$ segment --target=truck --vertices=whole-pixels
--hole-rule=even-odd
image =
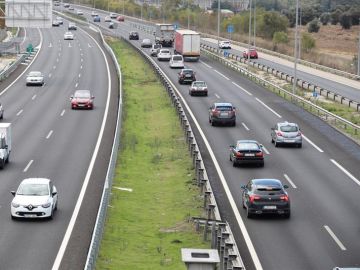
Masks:
[[[174,53],[182,55],[185,61],[198,61],[200,57],[200,34],[194,31],[185,29],[181,29],[183,30],[176,30],[175,33],[175,44]]]
[[[8,164],[11,151],[11,124],[9,123],[0,123],[0,170],[1,168],[2,170],[7,162]]]
[[[156,24],[155,29],[154,36],[155,34],[155,42],[162,45],[162,47],[172,47],[173,45],[174,38],[175,26],[172,24]]]

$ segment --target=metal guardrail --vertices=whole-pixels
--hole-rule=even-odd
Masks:
[[[28,54],[22,54],[18,56],[18,58],[9,65],[1,72],[0,73],[0,81],[2,81],[8,77],[18,66],[20,64],[28,57]]]
[[[202,51],[218,61],[248,77],[254,81],[258,84],[262,86],[272,90],[285,98],[289,97],[293,101],[298,105],[308,109],[307,110],[333,125],[339,128],[347,130],[349,128],[353,129],[355,135],[359,134],[360,126],[359,126],[328,111],[299,96],[296,95],[266,80],[261,78],[248,70],[236,65],[227,59],[213,52],[206,50],[202,48]]]
[[[360,109],[360,103],[349,98],[343,96],[335,92],[318,86],[310,83],[301,79],[297,79],[297,86],[303,89],[310,90],[320,95],[332,100],[356,109],[358,112]],[[274,68],[261,64],[253,60],[251,60],[248,64],[268,73],[276,76],[291,83],[294,81],[294,76],[278,70]],[[248,59],[236,54],[226,52],[225,50],[215,48],[211,46],[205,44],[201,44],[201,47],[206,50],[216,53],[221,54],[226,58],[234,60],[238,62],[246,64],[248,63]]]
[[[122,118],[122,80],[121,69],[114,53],[110,47],[106,42],[100,29],[98,29],[101,36],[102,41],[106,49],[114,62],[119,80],[119,99],[117,119],[116,127],[115,131],[113,144],[111,154],[110,161],[107,172],[103,190],[100,204],[93,233],[92,238],[89,249],[86,262],[84,269],[90,270],[91,269],[95,269],[96,258],[97,258],[102,237],[110,197],[113,178],[115,174],[115,169],[117,160],[117,156],[120,142]]]
[[[300,59],[298,59],[298,63],[306,66],[338,75],[355,80],[360,80],[360,76],[359,76],[355,74],[343,71],[325,66],[307,61]],[[293,62],[295,61],[294,57],[283,54],[269,50],[261,48],[262,47],[256,47],[257,50],[270,55],[274,56]],[[231,41],[232,43],[243,47],[248,48],[248,44],[232,40]],[[218,37],[207,33],[198,32],[204,37],[207,37],[215,39],[218,39]],[[221,40],[230,40],[225,38],[224,38],[220,37]]]

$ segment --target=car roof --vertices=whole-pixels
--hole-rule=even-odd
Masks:
[[[223,102],[221,103],[214,103],[214,104],[216,107],[221,106],[232,106],[232,104],[231,103],[227,103]]]
[[[254,143],[259,144],[256,140],[238,140],[237,143]]]
[[[43,74],[39,71],[31,71],[30,70],[29,75],[41,75]]]
[[[297,126],[295,127],[299,126],[295,123],[293,123],[285,121],[286,122],[282,122],[276,123],[280,126]]]
[[[26,178],[21,181],[21,184],[49,184],[50,180],[51,179],[43,178]]]
[[[251,180],[253,184],[255,184],[257,186],[276,186],[281,187],[282,185],[281,181],[277,179],[265,178],[263,179],[253,179]]]
[[[90,90],[76,90],[75,93],[89,93],[90,95]]]

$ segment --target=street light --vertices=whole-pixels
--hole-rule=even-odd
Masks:
[[[360,76],[360,29],[359,31],[359,36],[358,51],[358,57],[357,61],[358,59],[357,63],[358,61],[357,66],[357,76]],[[360,25],[360,17],[359,19],[359,27]]]
[[[256,47],[256,0],[255,0],[254,5],[254,35],[253,46]]]
[[[296,0],[296,19],[295,38],[294,55],[295,60],[294,63],[294,78],[292,90],[292,93],[295,94],[295,92],[297,84],[297,71],[298,53],[298,49],[299,51],[298,44],[298,25],[299,7],[299,0]]]
[[[218,0],[218,17],[217,24],[218,22],[217,28],[218,26],[217,30],[218,42],[217,46],[218,44],[218,49],[219,51],[220,39],[220,12],[221,14],[220,6],[220,0]]]
[[[252,0],[250,0],[249,7],[250,5],[249,14],[249,36],[248,45],[247,58],[248,62],[247,63],[249,67],[250,64],[250,54],[251,38],[251,33],[252,27],[251,29],[252,25],[251,23],[252,15]]]

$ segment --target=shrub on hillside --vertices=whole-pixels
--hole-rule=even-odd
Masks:
[[[315,32],[316,34],[319,31],[320,27],[319,23],[317,19],[315,19],[311,21],[308,25],[308,32],[311,33]]]
[[[350,13],[349,12],[345,12],[340,16],[339,21],[343,29],[350,29],[352,25],[352,17]]]
[[[328,12],[324,12],[326,13],[322,13],[320,17],[320,21],[323,25],[327,25],[331,20],[331,14]]]
[[[305,32],[302,36],[301,44],[302,50],[303,50],[308,53],[309,52],[314,48],[315,48],[316,44],[315,40],[310,34],[306,33]]]

